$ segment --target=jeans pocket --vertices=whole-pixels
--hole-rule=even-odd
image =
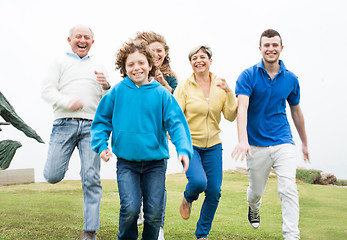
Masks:
[[[64,125],[64,124],[66,120],[64,119],[57,119],[53,121],[53,126],[60,126]]]

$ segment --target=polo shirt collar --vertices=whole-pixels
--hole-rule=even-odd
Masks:
[[[74,58],[80,61],[83,61],[88,59],[92,56],[90,55],[89,54],[82,58],[81,58],[75,53],[71,51],[67,51],[69,52],[65,53],[69,56]]]
[[[278,72],[281,72],[287,70],[282,60],[279,60],[280,67],[280,71]],[[263,59],[261,59],[261,60],[257,65],[258,68],[262,68],[265,72],[266,70],[264,66]]]

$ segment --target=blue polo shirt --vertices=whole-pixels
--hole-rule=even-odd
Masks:
[[[286,101],[293,106],[298,105],[300,100],[300,88],[297,76],[288,70],[286,68],[282,61],[280,59],[280,70],[276,76],[272,80],[264,67],[263,60],[257,64],[243,71],[240,75],[236,83],[236,96],[240,95],[245,95],[249,97],[249,103],[247,121],[247,129],[249,144],[257,146],[271,146],[286,143],[290,143],[294,144],[290,127],[286,113]]]

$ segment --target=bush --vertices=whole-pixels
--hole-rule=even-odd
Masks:
[[[333,185],[340,186],[347,186],[347,180],[338,180],[332,184],[335,184]]]
[[[301,180],[307,183],[314,184],[319,184],[320,182],[321,176],[320,171],[316,170],[296,169],[296,178]]]

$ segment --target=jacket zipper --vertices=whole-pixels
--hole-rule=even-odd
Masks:
[[[207,135],[206,144],[205,148],[207,148],[208,145],[209,135],[208,121],[209,113],[209,98],[207,101],[208,106],[208,110],[206,118],[206,125]]]

